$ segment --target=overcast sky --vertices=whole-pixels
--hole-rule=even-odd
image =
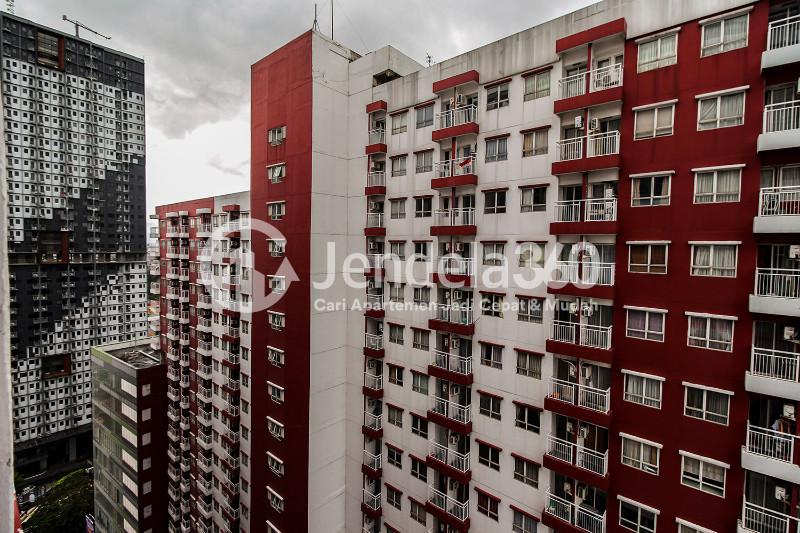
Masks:
[[[16,0],[16,14],[64,31],[72,31],[72,26],[60,19],[63,13],[113,38],[109,42],[82,31],[80,35],[144,59],[146,67],[147,184],[148,214],[155,206],[184,199],[249,189],[249,77],[251,64],[312,26],[315,0]],[[428,53],[438,62],[587,5],[596,0],[457,0],[335,0],[335,39],[362,54],[390,44],[422,63]],[[330,0],[318,0],[320,31],[330,34]]]

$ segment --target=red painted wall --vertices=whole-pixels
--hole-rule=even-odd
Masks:
[[[308,441],[310,321],[310,277],[312,86],[311,68],[312,34],[307,32],[253,65],[251,75],[251,218],[270,222],[287,237],[286,256],[301,279],[289,286],[287,293],[271,310],[286,313],[286,329],[280,333],[269,328],[266,310],[252,315],[252,414],[251,503],[250,516],[253,532],[262,530],[267,519],[282,531],[307,532],[308,490]],[[282,259],[269,256],[266,236],[254,232],[251,237],[256,269],[265,275],[277,271]],[[265,166],[280,162],[286,162],[286,177],[281,184],[268,184]],[[286,215],[282,221],[269,221],[266,202],[285,199]],[[281,370],[268,363],[266,355],[267,344],[285,350],[285,365]],[[285,461],[285,474],[278,479],[266,465],[266,451],[270,451]],[[279,442],[267,432],[266,416],[271,416],[285,425],[285,439]],[[278,513],[269,506],[266,495],[267,484],[285,498],[284,513]],[[287,137],[281,145],[274,147],[267,142],[267,130],[283,125],[287,126]],[[285,388],[285,404],[279,405],[269,399],[266,382],[269,380]]]
[[[674,530],[676,516],[717,531],[732,531],[742,510],[743,472],[739,465],[747,420],[748,398],[743,382],[750,358],[752,320],[748,310],[748,296],[754,284],[756,242],[751,229],[758,202],[760,162],[755,146],[760,129],[763,104],[763,83],[760,72],[760,58],[766,42],[768,4],[760,1],[749,15],[749,47],[701,58],[701,28],[696,21],[682,24],[678,39],[678,64],[637,75],[637,44],[630,40],[626,43],[619,194],[619,232],[617,242],[616,287],[614,330],[615,358],[612,387],[612,433],[625,432],[663,444],[660,473],[657,477],[620,464],[620,439],[613,436],[610,446],[609,532],[619,530],[617,493],[661,510],[658,529]],[[697,102],[694,95],[747,85],[744,126],[697,132]],[[740,203],[693,205],[694,176],[691,168],[743,163]],[[690,241],[740,241],[737,278],[690,277]],[[687,347],[688,311],[737,316],[733,353]],[[684,392],[682,380],[733,391],[728,427],[683,416]],[[681,458],[677,450],[685,450],[730,464],[724,499],[681,485]],[[673,136],[633,141],[634,119],[633,107],[677,98]],[[630,174],[674,169],[670,206],[632,208]],[[628,250],[626,240],[670,240],[667,275],[627,273]],[[626,314],[623,304],[667,309],[665,343],[625,338]],[[622,368],[665,377],[661,411],[623,401]]]

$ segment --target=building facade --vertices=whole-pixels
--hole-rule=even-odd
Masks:
[[[797,404],[798,400],[798,211],[800,23],[798,2],[719,0],[690,3],[607,0],[426,68],[389,47],[361,56],[315,32],[305,33],[252,66],[250,234],[250,278],[265,276],[263,292],[223,281],[239,271],[212,266],[211,282],[227,284],[210,292],[210,331],[212,409],[199,416],[211,418],[209,469],[239,463],[238,497],[216,514],[216,476],[211,476],[211,510],[194,521],[250,531],[458,532],[491,530],[584,532],[639,531],[790,533],[798,528]],[[202,282],[192,283],[193,227],[226,207],[210,199],[159,208],[164,246],[189,247],[162,265],[162,315],[167,296],[190,303],[188,317],[176,307],[173,338],[161,324],[162,349],[190,348],[172,356],[189,368],[187,407],[195,401],[198,327],[190,308]],[[227,425],[225,411],[231,356],[238,355],[240,388],[239,425]],[[232,201],[208,245],[228,250],[246,237],[224,226],[244,203]],[[190,270],[167,288],[164,267],[186,268]],[[237,345],[224,330],[245,325]],[[189,415],[189,447],[198,437]],[[229,308],[242,307],[238,323]]]
[[[94,483],[94,502],[95,530],[101,532],[145,533],[162,531],[167,519],[166,489],[167,471],[166,432],[167,412],[163,409],[167,386],[167,375],[159,352],[151,349],[147,340],[141,339],[92,348]]]
[[[26,479],[43,480],[62,465],[89,458],[91,421],[90,346],[137,339],[146,333],[144,102],[144,61],[3,12],[0,21],[8,199],[8,259],[11,281],[11,346],[16,470]]]

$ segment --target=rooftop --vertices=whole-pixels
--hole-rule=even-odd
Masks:
[[[158,351],[149,347],[150,339],[141,339],[137,340],[95,347],[96,349],[129,366],[135,369],[141,369],[161,364],[161,360]]]

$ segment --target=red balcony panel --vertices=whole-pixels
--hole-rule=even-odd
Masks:
[[[240,231],[238,230],[234,230],[236,231],[228,231],[224,232],[223,236],[226,238],[233,239],[240,239],[241,235]]]
[[[387,102],[383,100],[377,100],[366,105],[366,113],[372,113],[378,111],[382,111],[380,110],[386,111],[388,107]]]
[[[222,209],[223,212],[239,212],[240,210],[240,205],[238,204],[229,204],[223,206]]]
[[[361,505],[361,509],[363,513],[375,520],[381,519],[382,512],[382,508],[376,509],[372,509],[362,502]]]
[[[586,530],[579,528],[548,513],[542,512],[541,515],[542,519],[541,523],[553,530],[562,533],[587,533]]]
[[[375,358],[383,358],[385,354],[385,349],[376,349],[364,347],[363,354],[368,357]]]
[[[364,314],[366,317],[377,318],[383,318],[385,315],[385,310],[383,309],[365,309]]]
[[[556,458],[550,455],[544,454],[542,463],[544,467],[579,481],[599,488],[604,491],[608,491],[609,483],[609,475],[601,476],[590,471],[576,466]]]
[[[574,97],[561,99],[554,102],[554,113],[557,114],[575,110],[587,108],[617,101],[622,101],[623,97],[623,88],[620,86],[596,91],[590,92]]]
[[[604,427],[609,427],[611,416],[611,411],[604,413],[590,409],[585,408],[571,403],[564,402],[548,396],[544,401],[544,410],[560,414],[570,418],[574,418]]]
[[[226,358],[225,358],[221,360],[221,363],[226,366],[233,369],[238,369],[239,367],[239,362],[235,363],[230,361]]]
[[[382,227],[371,227],[369,228],[365,228],[364,231],[365,236],[386,236],[386,228]]]
[[[362,473],[372,479],[380,479],[382,475],[382,469],[374,470],[366,465],[362,464]]]
[[[581,46],[600,39],[614,35],[626,33],[626,22],[624,18],[620,18],[604,24],[576,33],[561,38],[556,41],[556,53],[561,53],[576,47]]]
[[[448,188],[462,186],[478,185],[478,178],[476,174],[463,174],[459,175],[439,178],[435,178],[431,180],[431,188],[434,189]]]
[[[428,374],[463,386],[470,386],[473,382],[473,374],[462,374],[432,365],[428,365]]]
[[[453,226],[447,225],[449,226],[431,226],[430,231],[430,236],[436,236],[449,235],[453,236],[466,235],[477,235],[477,225],[462,225],[458,226],[454,225]]]
[[[379,153],[387,153],[387,145],[384,143],[378,143],[372,144],[366,146],[365,150],[365,154],[368,155]]]
[[[619,168],[621,160],[619,153],[609,155],[577,159],[566,161],[552,162],[552,174],[555,175],[573,173],[579,173],[611,168]]]
[[[440,80],[433,83],[432,87],[432,91],[436,93],[465,84],[473,82],[475,83],[479,83],[479,74],[477,70],[471,70],[466,72]]]
[[[575,283],[551,282],[548,285],[547,292],[550,294],[556,294],[571,295],[595,298],[604,299],[614,299],[615,287],[612,285],[606,285]]]
[[[385,268],[374,268],[370,267],[365,269],[364,274],[365,277],[374,277],[378,276],[384,279],[385,275]]]
[[[236,344],[239,340],[239,336],[233,336],[226,333],[222,333],[222,339],[227,342]]]
[[[472,430],[472,422],[464,423],[459,422],[428,409],[427,416],[428,421],[444,427],[450,430],[465,434],[471,434]]]
[[[617,221],[594,221],[590,222],[550,222],[550,233],[554,235],[614,235],[618,233],[618,226]]]
[[[362,386],[362,391],[363,395],[375,399],[379,399],[383,398],[384,393],[383,389],[372,389],[366,386]]]
[[[467,533],[470,528],[470,521],[469,517],[465,522],[461,522],[453,516],[441,509],[437,507],[428,501],[426,504],[426,508],[427,512],[432,514],[452,528],[462,533]]]
[[[364,190],[365,196],[382,195],[386,194],[386,186],[367,186]]]
[[[546,339],[546,351],[554,353],[584,359],[589,359],[593,361],[609,364],[613,364],[613,349],[607,350],[558,341]]]
[[[426,464],[430,467],[442,473],[450,478],[453,478],[459,481],[460,483],[465,485],[469,483],[472,477],[471,469],[466,472],[462,472],[445,463],[441,462],[430,455],[426,455]]]
[[[473,336],[475,328],[474,324],[460,324],[434,319],[429,319],[428,325],[429,329],[447,332],[464,336]]]
[[[222,311],[223,314],[230,317],[238,317],[240,316],[240,312],[238,310],[226,309],[224,308]]]
[[[442,284],[446,283],[451,284],[460,284],[465,287],[471,287],[472,275],[450,274],[442,274],[434,272],[432,275],[432,283]]]
[[[456,125],[432,131],[432,140],[437,141],[444,140],[456,137],[473,134],[477,135],[479,132],[479,127],[477,123],[472,122]]]
[[[376,430],[362,425],[362,434],[367,436],[375,440],[383,439],[383,429]]]

